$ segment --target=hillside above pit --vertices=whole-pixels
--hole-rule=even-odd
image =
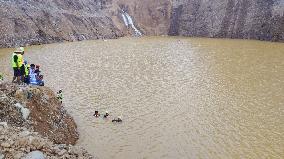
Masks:
[[[67,0],[51,0],[47,1],[41,0],[6,0],[0,2],[0,47],[10,47],[34,44],[40,44],[65,41],[78,41],[88,39],[95,39],[116,38],[133,34],[130,26],[125,24],[122,13],[127,12],[131,17],[136,28],[145,35],[195,36],[202,37],[225,38],[252,39],[284,42],[284,0],[278,0],[194,0]]]

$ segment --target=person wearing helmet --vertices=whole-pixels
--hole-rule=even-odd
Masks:
[[[23,56],[25,51],[23,47],[20,47],[19,50],[18,55],[17,53],[18,58],[18,62],[19,72],[21,79],[22,82],[26,81],[25,80],[25,71],[24,58]]]
[[[57,93],[57,97],[59,100],[62,105],[63,98],[63,94],[62,90],[59,90]]]
[[[109,114],[109,112],[107,110],[104,115],[104,118],[108,118]]]
[[[24,48],[23,47],[19,47],[21,48],[18,48],[13,52],[12,57],[12,61],[11,59],[12,66],[14,73],[13,79],[12,82],[14,83],[17,78],[17,83],[20,83],[21,72],[21,68],[23,63],[22,52],[24,52]]]

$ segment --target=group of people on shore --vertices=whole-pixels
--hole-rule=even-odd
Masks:
[[[39,65],[32,64],[28,64],[28,63],[24,58],[25,49],[23,47],[19,47],[13,52],[11,62],[14,73],[13,79],[12,81],[13,83],[24,84],[24,83],[30,85],[28,84],[35,85],[44,86],[43,75],[41,74],[40,67]]]

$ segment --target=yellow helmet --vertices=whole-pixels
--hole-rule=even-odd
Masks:
[[[25,51],[24,47],[20,47],[20,49],[23,53]]]
[[[21,53],[25,51],[24,47],[20,47],[18,48],[13,52],[17,53]]]

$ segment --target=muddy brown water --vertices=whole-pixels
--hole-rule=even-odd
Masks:
[[[162,158],[167,159],[177,158],[181,159],[198,158],[284,158],[284,43],[278,43],[241,40],[211,39],[170,37],[148,37],[146,38],[124,38],[116,40],[98,41],[90,41],[33,46],[27,48],[26,59],[40,64],[45,76],[46,85],[56,90],[63,89],[64,93],[64,104],[69,112],[73,115],[79,127],[80,137],[78,144],[83,146],[90,152],[102,159],[123,159],[127,158],[148,159]],[[0,49],[0,64],[1,70],[9,79],[11,71],[9,67],[11,49]],[[110,120],[98,119],[92,116],[95,110],[103,111],[108,110],[112,118],[119,115],[123,115],[123,124],[113,124]]]

